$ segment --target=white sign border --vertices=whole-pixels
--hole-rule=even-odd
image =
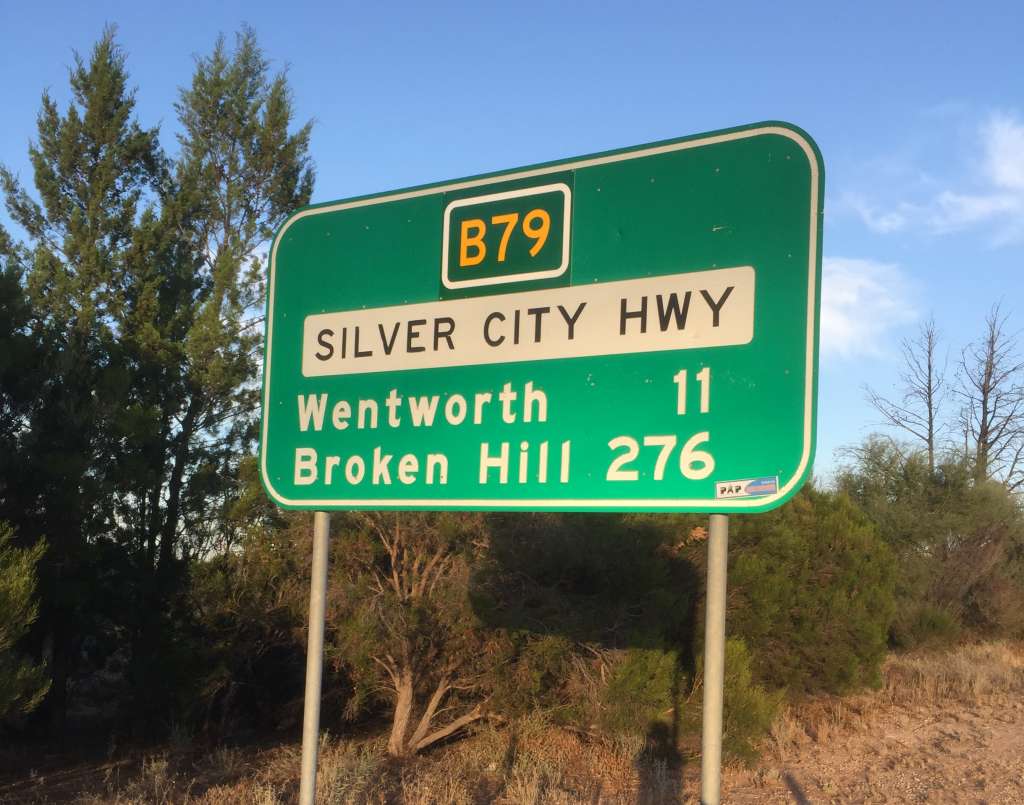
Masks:
[[[434,508],[440,506],[453,509],[542,510],[627,510],[631,506],[641,509],[688,510],[692,511],[762,509],[787,496],[805,472],[811,457],[814,402],[815,310],[818,255],[819,195],[820,168],[814,146],[798,132],[784,126],[771,124],[715,135],[510,173],[393,193],[300,210],[291,216],[278,231],[271,248],[266,321],[266,349],[260,453],[261,475],[265,488],[275,502],[285,507],[312,509]],[[800,462],[795,472],[774,495],[754,498],[714,499],[638,498],[591,499],[585,498],[503,499],[475,498],[453,499],[425,498],[353,498],[349,499],[293,500],[280,495],[272,485],[267,468],[266,444],[269,428],[273,322],[277,250],[284,235],[293,224],[305,217],[493,184],[497,182],[527,179],[544,175],[668,153],[768,134],[782,136],[798,144],[807,156],[810,170],[810,201],[803,445]]]

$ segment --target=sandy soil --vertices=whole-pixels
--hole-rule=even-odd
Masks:
[[[790,757],[764,761],[753,772],[727,771],[723,783],[723,801],[729,803],[1024,803],[1024,698],[1005,696],[978,704],[954,703],[939,708],[897,709],[875,713],[866,729],[840,729],[820,743],[809,742]]]

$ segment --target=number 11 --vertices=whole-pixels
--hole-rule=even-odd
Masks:
[[[700,413],[708,413],[710,398],[710,367],[706,366],[696,374],[696,378],[700,385]],[[682,369],[672,378],[678,387],[677,400],[677,414],[686,415],[687,377],[687,370]]]

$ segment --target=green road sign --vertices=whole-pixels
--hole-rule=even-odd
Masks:
[[[790,498],[809,475],[814,451],[823,169],[818,150],[807,135],[786,123],[763,124],[302,209],[285,221],[272,245],[269,267],[261,456],[263,482],[271,499],[288,508],[530,509],[736,512],[768,510]]]

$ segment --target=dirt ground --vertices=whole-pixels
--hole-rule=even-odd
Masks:
[[[723,803],[1024,803],[1024,645],[999,643],[967,645],[950,650],[890,656],[883,665],[881,687],[843,697],[823,696],[793,703],[778,714],[755,768],[727,767],[723,776]],[[324,742],[318,777],[318,805],[377,803],[381,805],[478,805],[494,802],[504,805],[690,805],[699,802],[699,759],[689,756],[681,767],[648,757],[642,740],[615,745],[591,739],[537,717],[520,723],[515,730],[488,728],[403,767],[389,766],[380,739],[340,738]],[[97,745],[94,756],[77,759],[0,746],[0,805],[65,802],[80,805],[288,805],[295,802],[300,755],[297,743],[177,749],[165,746],[115,753]]]
[[[957,704],[941,707],[894,707],[887,712],[874,712],[868,729],[855,725],[839,725],[818,741],[811,735],[798,747],[791,747],[788,753],[768,753],[754,769],[727,768],[723,778],[723,802],[731,804],[776,803],[927,803],[1024,803],[1024,697],[1007,696],[976,704]],[[595,803],[646,803],[691,805],[699,802],[699,771],[696,763],[686,769],[682,786],[658,785],[658,791],[639,789],[628,794],[618,791],[576,801]],[[52,777],[43,797],[29,785],[0,787],[0,802],[11,803],[22,801],[80,801],[74,795],[79,770],[70,769]],[[566,803],[574,799],[563,791],[559,797],[536,796],[528,785],[519,797],[502,797],[503,801]],[[145,802],[149,797],[96,797],[87,802]],[[248,789],[236,789],[239,802],[250,801]],[[173,795],[151,801],[175,801]],[[235,798],[229,794],[219,801],[230,802]],[[288,797],[266,801],[287,802]]]
[[[868,729],[841,729],[820,744],[808,743],[790,758],[765,760],[753,772],[728,771],[723,782],[723,801],[735,803],[1024,803],[1024,696],[1007,696],[981,703],[909,708],[897,707],[875,714]]]

